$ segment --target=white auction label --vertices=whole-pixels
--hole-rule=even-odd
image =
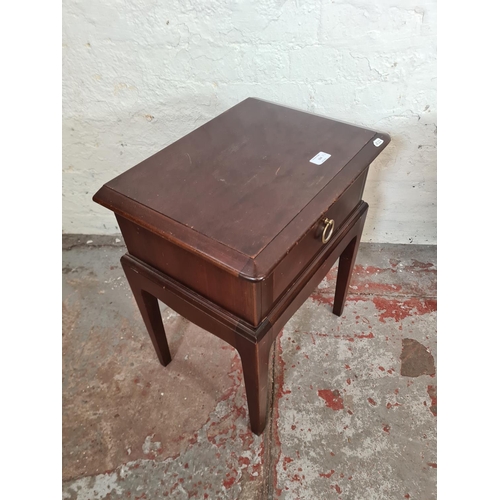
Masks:
[[[378,147],[385,142],[380,138],[376,138],[373,142],[373,144],[377,147]]]
[[[331,155],[327,153],[323,152],[320,152],[314,156],[310,161],[310,162],[314,164],[319,165],[323,164],[325,161],[331,157]]]

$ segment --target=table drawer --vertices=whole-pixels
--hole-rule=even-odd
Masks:
[[[366,169],[330,207],[288,253],[275,269],[272,274],[272,302],[263,305],[264,315],[268,312],[273,304],[290,286],[299,274],[314,258],[328,242],[323,243],[322,236],[325,225],[323,221],[331,218],[334,222],[333,232],[327,241],[331,241],[348,216],[356,207],[361,200],[368,170]]]

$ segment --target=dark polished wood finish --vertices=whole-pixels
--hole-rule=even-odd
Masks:
[[[264,429],[267,409],[267,375],[270,349],[281,328],[307,298],[340,256],[339,271],[333,308],[335,314],[341,316],[367,210],[367,204],[361,201],[369,164],[390,141],[387,135],[255,99],[247,99],[105,185],[93,199],[115,212],[129,253],[122,258],[122,264],[161,364],[166,365],[171,359],[158,305],[158,298],[189,320],[226,341],[238,350],[242,362],[252,430],[258,434]],[[329,219],[335,222],[331,239],[323,244],[321,236]],[[332,156],[319,166],[308,161],[321,151]]]

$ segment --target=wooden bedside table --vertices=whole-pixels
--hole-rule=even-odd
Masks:
[[[94,196],[94,201],[114,211],[128,251],[121,262],[161,364],[166,366],[171,360],[158,303],[158,299],[192,322],[224,340],[238,350],[242,363],[252,432],[259,434],[265,429],[267,410],[267,379],[270,348],[281,329],[317,286],[340,256],[333,312],[341,316],[368,206],[361,200],[369,165],[390,142],[387,135],[250,97],[104,185]]]

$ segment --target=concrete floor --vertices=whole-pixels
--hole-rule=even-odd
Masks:
[[[63,499],[190,499],[415,499],[428,500],[436,497],[436,247],[366,244],[361,246],[343,318],[336,318],[331,312],[335,280],[335,267],[284,328],[272,353],[273,388],[268,427],[260,438],[250,433],[240,360],[234,348],[183,319],[166,306],[161,306],[173,360],[167,368],[159,364],[118,260],[126,249],[113,237],[63,237]]]

